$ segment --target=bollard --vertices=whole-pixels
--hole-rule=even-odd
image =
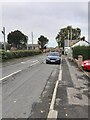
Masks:
[[[78,66],[81,67],[83,59],[83,56],[82,55],[78,55]]]

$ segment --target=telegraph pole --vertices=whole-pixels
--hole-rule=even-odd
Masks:
[[[72,25],[71,27],[70,34],[70,36],[69,47],[72,40]]]
[[[2,33],[4,37],[4,49],[6,52],[6,48],[5,37],[5,27],[3,27],[3,29]]]
[[[67,45],[69,48],[69,41],[70,43],[69,36],[69,29],[68,31],[68,45]]]
[[[33,48],[33,32],[31,32],[32,42],[32,50]]]
[[[28,49],[28,36],[26,36],[27,41],[26,45],[27,47],[27,51]]]
[[[71,27],[71,41],[72,39],[72,25]]]

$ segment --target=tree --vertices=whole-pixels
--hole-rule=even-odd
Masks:
[[[45,37],[42,35],[38,38],[38,43],[41,47],[42,52],[45,47],[46,49],[46,44],[47,44],[49,40]]]
[[[64,41],[67,40],[80,40],[81,30],[80,28],[72,28],[72,26],[67,26],[67,27],[60,29],[59,33],[57,34],[56,39],[57,42],[59,47],[60,47],[60,46],[64,48]]]
[[[13,32],[9,33],[7,37],[8,41],[8,43],[12,45],[12,47],[16,47],[18,49],[22,48],[23,45],[25,48],[27,43],[28,37],[21,32],[22,31],[16,30]]]

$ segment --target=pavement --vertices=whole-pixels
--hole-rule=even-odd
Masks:
[[[90,116],[89,115],[90,97],[90,81],[88,77],[81,71],[75,63],[69,60],[68,59],[68,58],[64,56],[62,62],[62,81],[59,82],[59,86],[58,87],[56,99],[55,110],[58,111],[58,116],[56,117],[62,120],[65,119],[71,120],[71,118],[74,119],[79,119],[79,118],[84,120],[88,119],[89,120]]]

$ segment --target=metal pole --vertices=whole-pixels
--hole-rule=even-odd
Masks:
[[[72,25],[71,27],[71,41],[72,39]]]
[[[5,37],[5,27],[3,27],[3,29],[2,33],[4,36],[4,49],[6,52],[6,48]]]
[[[67,45],[69,48],[69,29],[68,32],[68,45]]]
[[[32,50],[33,48],[33,32],[31,32],[32,40]]]
[[[28,49],[28,39],[27,41],[27,51]]]
[[[69,47],[72,40],[72,27],[71,25],[71,29],[70,33],[71,31],[71,36],[69,44]]]

